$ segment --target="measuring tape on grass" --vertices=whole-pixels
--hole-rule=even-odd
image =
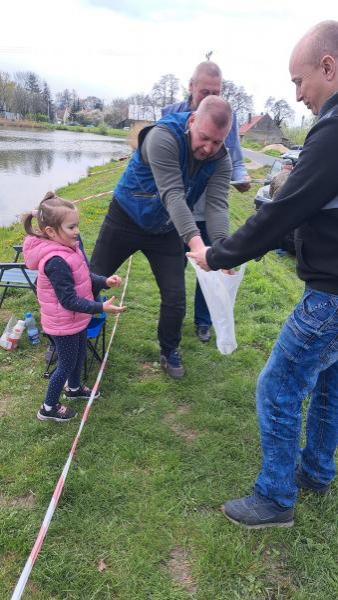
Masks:
[[[115,335],[120,314],[119,312],[115,317],[115,320],[105,355],[103,360],[90,396],[82,417],[80,425],[61,475],[54,490],[53,495],[47,510],[37,537],[28,559],[22,572],[12,596],[10,600],[20,600],[31,572],[44,540],[64,486],[67,475],[82,431],[89,414],[91,407],[102,377],[107,361],[111,345]],[[128,283],[129,275],[131,267],[132,257],[130,257],[124,286],[119,306],[123,305],[124,298]]]

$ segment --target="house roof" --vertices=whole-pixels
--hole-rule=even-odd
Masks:
[[[243,124],[239,129],[239,135],[243,135],[246,133],[256,124],[265,116],[263,115],[257,115],[259,116],[255,116],[251,117],[251,121]]]

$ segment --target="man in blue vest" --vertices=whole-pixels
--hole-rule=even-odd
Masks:
[[[201,102],[196,112],[171,114],[162,118],[153,126],[144,128],[139,135],[139,144],[117,186],[96,242],[91,262],[91,268],[101,275],[114,272],[134,252],[141,250],[149,262],[160,291],[161,301],[158,335],[160,347],[160,363],[164,371],[172,378],[179,379],[185,374],[178,351],[185,310],[184,256],[183,243],[187,244],[193,252],[205,247],[191,211],[202,193],[206,191],[206,224],[212,241],[224,238],[228,232],[228,210],[227,197],[232,168],[231,160],[223,142],[231,127],[232,113],[229,103],[218,97],[210,96]]]
[[[187,100],[166,106],[162,110],[162,115],[196,110],[203,99],[210,95],[214,95],[219,96],[221,92],[222,80],[222,74],[218,65],[210,61],[204,61],[197,66],[189,82],[189,96]],[[232,161],[232,180],[241,182],[235,186],[238,191],[245,192],[250,189],[250,179],[243,163],[243,157],[240,145],[237,125],[236,114],[233,113],[232,125],[230,130],[224,141],[224,143],[228,150]],[[194,318],[197,337],[204,343],[210,340],[211,317],[201,289],[197,280],[196,283],[194,309]],[[205,210],[205,195],[203,194],[194,208],[193,213],[202,238],[205,244],[209,247],[210,241],[206,225]]]

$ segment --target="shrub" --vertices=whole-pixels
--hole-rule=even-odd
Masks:
[[[108,135],[108,129],[106,124],[103,120],[102,122],[100,122],[97,128],[96,127],[98,133],[100,133],[102,135]]]

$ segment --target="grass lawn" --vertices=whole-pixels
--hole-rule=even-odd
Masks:
[[[301,294],[302,286],[295,275],[294,260],[271,253],[261,262],[250,262],[236,300],[237,351],[226,357],[217,352],[214,337],[208,346],[200,344],[194,333],[192,304],[194,276],[190,267],[187,271],[188,310],[184,325],[181,349],[188,375],[180,382],[171,381],[159,370],[156,334],[159,301],[157,288],[143,255],[134,256],[125,302],[129,310],[121,316],[101,386],[101,398],[94,403],[78,447],[60,501],[23,597],[27,600],[285,600],[332,600],[338,597],[337,485],[323,498],[300,494],[294,528],[250,531],[229,523],[219,511],[222,501],[248,493],[260,466],[260,447],[254,404],[255,382],[285,318]],[[13,353],[0,349],[1,378],[0,383],[0,599],[9,598],[34,543],[55,486],[69,452],[80,421],[62,425],[38,422],[36,414],[48,383],[43,378],[45,341],[33,349],[24,336],[19,348]],[[106,196],[78,204],[81,215],[81,233],[89,255],[110,198]],[[58,191],[64,197],[75,199],[112,189],[123,166],[116,164],[117,172],[101,173]],[[38,317],[37,303],[31,292],[14,292],[8,295],[0,312],[1,333],[12,312],[20,319],[29,308]],[[230,193],[232,229],[236,229],[253,211],[254,188],[248,194]],[[12,259],[11,245],[23,241],[21,226],[0,229],[1,259]],[[80,413],[85,408],[82,401],[78,405]],[[114,320],[109,317],[109,332]]]

